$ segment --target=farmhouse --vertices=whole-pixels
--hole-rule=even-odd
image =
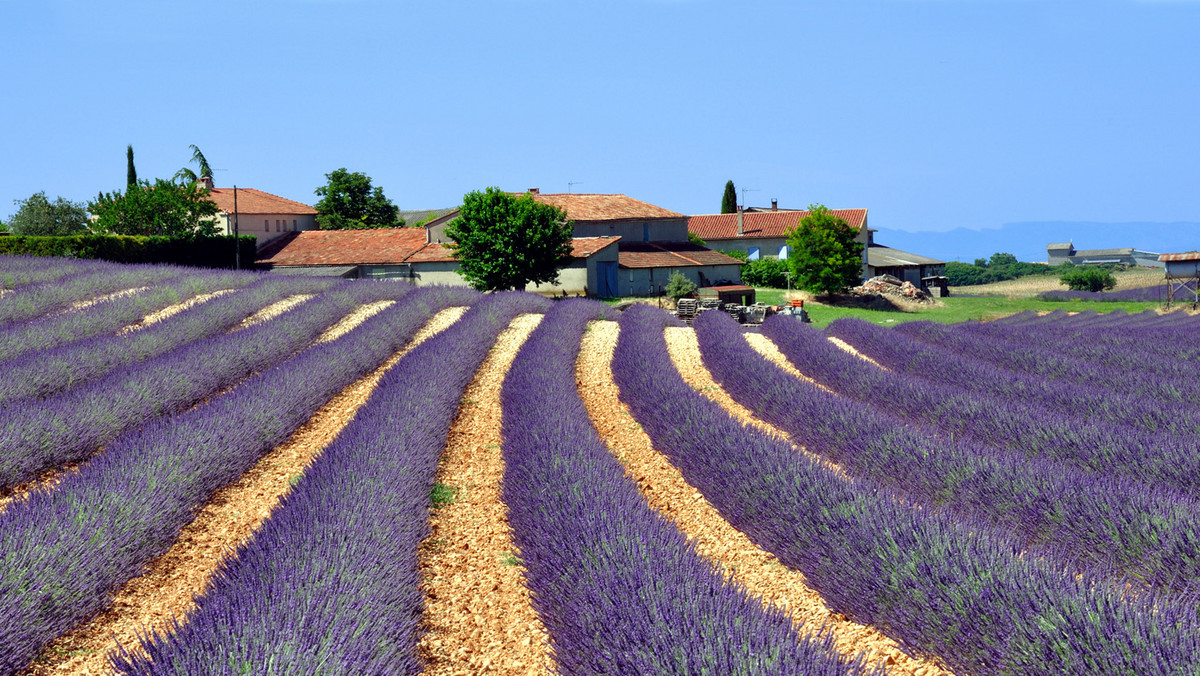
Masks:
[[[1131,247],[1087,250],[1076,250],[1071,242],[1066,243],[1051,243],[1047,245],[1047,260],[1049,264],[1055,265],[1068,262],[1078,265],[1120,264],[1129,266],[1160,267],[1164,266],[1157,253],[1142,251]]]
[[[316,230],[316,211],[313,207],[259,190],[239,187],[236,192],[236,209],[239,235],[255,235],[259,247],[285,233]],[[216,218],[219,234],[233,234],[235,206],[234,190],[229,188],[214,188],[211,177],[202,177],[199,184],[211,191],[210,200],[216,203],[220,211]]]
[[[741,261],[689,241],[687,216],[620,194],[542,194],[535,188],[528,192],[535,200],[561,208],[573,223],[573,261],[561,271],[557,285],[530,285],[527,290],[540,293],[592,295],[606,297],[655,294],[661,292],[672,275],[677,271],[700,286],[740,282]],[[433,217],[423,227],[348,231],[319,231],[309,227],[279,233],[279,238],[260,247],[257,265],[294,274],[332,275],[355,278],[402,278],[417,284],[465,284],[445,230],[458,214],[458,208],[442,212],[423,212]]]

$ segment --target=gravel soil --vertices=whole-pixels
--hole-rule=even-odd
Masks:
[[[248,317],[229,332],[240,330],[267,321],[276,317],[290,309],[312,298],[315,294],[298,294],[283,299],[262,309]]]
[[[904,653],[896,642],[872,628],[830,610],[819,594],[808,585],[802,573],[783,566],[775,556],[753,544],[748,537],[729,524],[662,454],[658,453],[620,400],[609,368],[619,330],[614,322],[595,322],[585,336],[577,368],[577,381],[592,421],[652,507],[676,524],[684,534],[695,541],[698,553],[718,564],[729,578],[737,581],[765,604],[775,605],[791,615],[802,632],[823,629],[833,635],[837,649],[849,657],[864,652],[871,664],[886,664],[888,673],[924,676],[950,673],[932,660],[914,658]],[[692,385],[714,398],[729,400],[707,373],[697,356],[686,368]],[[667,344],[684,342],[684,350],[675,345],[674,353],[695,347],[695,338],[689,329],[669,331]]]
[[[432,511],[431,533],[419,550],[426,597],[426,630],[419,648],[426,662],[425,675],[542,674],[552,670],[546,631],[534,611],[524,579],[524,569],[516,558],[506,511],[499,493],[504,467],[501,451],[500,391],[504,377],[520,347],[542,318],[540,314],[518,316],[500,336],[466,391],[440,463],[436,481],[454,492],[451,501]]]
[[[183,532],[173,547],[149,565],[145,573],[127,583],[117,594],[110,609],[48,645],[29,668],[21,672],[23,676],[111,674],[106,655],[120,643],[130,649],[139,645],[138,633],[165,632],[171,617],[183,618],[194,609],[193,597],[204,591],[222,559],[249,539],[321,450],[330,443],[363,405],[385,372],[413,347],[451,325],[467,308],[450,308],[433,317],[409,345],[389,358],[385,363],[335,396],[285,442],[271,451],[237,481],[218,492]],[[347,331],[367,318],[360,312],[349,315],[338,325]]]
[[[125,327],[121,331],[122,333],[141,329],[166,319],[196,305],[235,291],[234,289],[225,289],[195,296],[185,301],[164,308],[148,315],[138,322]]]

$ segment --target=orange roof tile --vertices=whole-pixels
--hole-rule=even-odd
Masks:
[[[617,242],[621,238],[616,236],[600,237],[572,238],[572,257],[577,258],[588,258]],[[445,262],[457,260],[448,245],[439,243],[430,243],[410,255],[404,262]]]
[[[801,219],[809,215],[810,211],[743,212],[743,234],[739,236],[737,232],[737,213],[691,216],[688,220],[688,230],[703,239],[772,238],[785,237],[786,231],[795,227]],[[865,225],[867,217],[867,209],[841,209],[829,210],[831,214],[846,221],[852,228],[860,229]]]
[[[316,215],[316,210],[311,206],[258,190],[246,188],[237,188],[237,210],[239,214],[277,214]],[[229,188],[212,188],[210,196],[210,200],[216,203],[221,211],[228,213],[234,213],[234,201],[233,190]]]
[[[551,193],[531,195],[536,201],[555,206],[566,212],[569,220],[576,221],[627,220],[636,219],[685,218],[682,214],[675,212],[620,194],[601,194]]]
[[[740,261],[719,252],[688,242],[623,242],[619,245],[619,268],[630,268],[688,267],[718,265],[743,265]]]
[[[386,228],[388,229],[309,231],[299,232],[295,238],[283,246],[270,257],[259,259],[259,263],[276,266],[320,265],[392,264],[401,262],[426,245],[426,231],[422,228]]]

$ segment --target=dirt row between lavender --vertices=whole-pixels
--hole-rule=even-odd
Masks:
[[[802,631],[813,631],[822,627],[834,637],[837,649],[848,657],[864,652],[870,664],[886,664],[888,673],[922,676],[951,673],[933,660],[917,659],[902,652],[897,643],[870,626],[862,625],[830,609],[819,594],[808,585],[802,573],[783,566],[775,556],[756,546],[748,537],[731,526],[662,454],[658,453],[619,397],[610,366],[619,330],[614,322],[595,322],[586,334],[577,367],[578,386],[594,425],[649,503],[696,543],[696,552],[718,564],[729,578],[738,582],[765,604],[775,605],[791,615]],[[668,331],[667,338],[674,354],[692,353],[694,360],[676,364],[689,384],[720,403],[731,405],[727,410],[754,428],[782,435],[732,402],[699,361],[694,333],[685,329]]]
[[[413,347],[448,327],[467,310],[461,307],[443,310],[428,322],[405,347],[371,373],[352,384],[319,409],[315,415],[283,443],[264,456],[234,483],[222,489],[199,511],[195,520],[185,528],[174,546],[148,566],[145,572],[122,587],[108,610],[46,646],[22,676],[111,674],[106,655],[120,644],[132,649],[140,645],[138,633],[165,632],[172,617],[182,620],[195,608],[194,597],[206,589],[221,560],[250,538],[310,464],[352,418],[357,410],[365,403],[385,372]],[[360,309],[329,330],[344,333],[381,308]]]

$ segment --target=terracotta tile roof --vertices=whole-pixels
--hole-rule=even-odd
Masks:
[[[316,215],[316,210],[311,206],[258,190],[245,188],[237,188],[237,209],[239,214],[277,214]],[[220,210],[227,213],[233,213],[234,209],[233,189],[228,188],[212,188],[210,199],[217,204]]]
[[[688,230],[703,239],[772,238],[784,237],[787,230],[794,228],[800,220],[812,212],[806,211],[769,211],[743,213],[743,235],[737,235],[737,214],[692,215],[688,220]],[[852,228],[861,229],[867,221],[867,209],[840,209],[830,210],[831,214],[845,220]]]
[[[299,232],[295,238],[285,244],[270,257],[258,259],[258,263],[278,266],[309,265],[399,264],[426,244],[426,232],[424,228],[387,228],[389,229],[310,231]],[[239,209],[241,201],[239,188]]]
[[[290,237],[271,242],[260,254],[259,263],[276,266],[322,265],[392,264],[422,262],[451,262],[456,260],[450,248],[444,244],[426,243],[426,232],[424,228],[391,228],[366,230],[310,231],[289,233]],[[572,255],[576,258],[588,258],[618,241],[619,237],[574,238]]]
[[[598,194],[552,193],[550,194],[533,194],[534,199],[539,202],[555,206],[565,211],[569,219],[575,221],[584,221],[664,219],[682,219],[685,215],[619,194]]]
[[[740,261],[718,252],[689,242],[619,242],[619,268],[666,268],[721,265],[742,265]]]
[[[572,243],[572,257],[577,258],[588,258],[592,256],[618,241],[620,237],[610,236],[603,237],[573,238]],[[438,243],[429,243],[409,256],[404,262],[444,262],[455,261],[452,251],[447,245]]]

